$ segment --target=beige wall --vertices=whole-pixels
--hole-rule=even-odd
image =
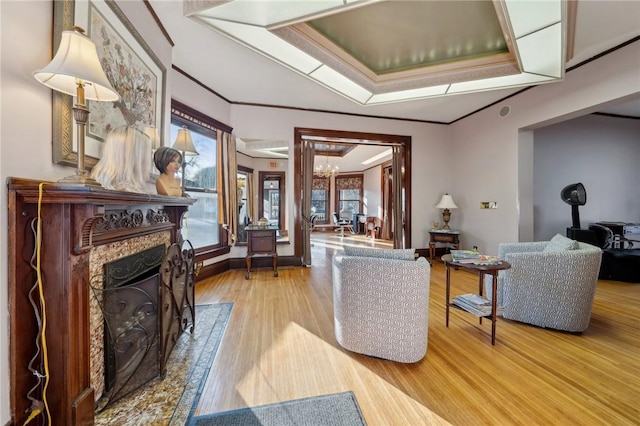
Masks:
[[[415,247],[426,247],[426,233],[432,221],[440,221],[440,212],[434,207],[444,191],[452,193],[459,208],[453,214],[451,225],[463,230],[462,246],[478,245],[483,252],[496,253],[498,242],[518,240],[520,235],[533,234],[532,197],[532,142],[531,129],[595,111],[598,106],[639,92],[640,64],[637,60],[638,42],[568,74],[563,82],[537,87],[449,126],[402,121],[239,105],[229,105],[171,70],[171,49],[151,18],[143,3],[119,1],[135,27],[152,46],[169,71],[167,89],[172,96],[231,126],[238,137],[285,140],[293,147],[293,127],[303,127],[404,135],[412,136],[412,240]],[[71,173],[74,169],[51,164],[51,91],[35,81],[31,73],[51,60],[52,11],[51,2],[34,0],[17,2],[0,1],[1,76],[0,171],[3,182],[9,176],[48,180],[55,180]],[[7,320],[0,329],[0,425],[9,422],[9,373],[8,357],[9,337]],[[7,257],[0,257],[0,310],[7,319]],[[287,215],[292,240],[293,194],[292,188],[293,161],[287,164]],[[0,214],[0,245],[7,248],[7,210],[2,208]],[[479,201],[499,201],[498,210],[479,210]],[[511,105],[511,114],[502,120],[496,112],[506,104]],[[3,184],[1,198],[7,200],[7,189]],[[169,109],[167,105],[165,123],[169,123]],[[287,247],[281,254],[292,252],[293,247]]]

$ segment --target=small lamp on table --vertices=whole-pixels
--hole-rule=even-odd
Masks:
[[[450,230],[448,223],[451,218],[451,214],[450,209],[456,209],[457,207],[452,198],[450,194],[446,193],[442,196],[440,202],[434,207],[441,209],[443,209],[442,213],[442,217],[444,222],[444,225],[442,229],[446,230]]]

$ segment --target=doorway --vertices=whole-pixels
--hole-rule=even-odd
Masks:
[[[310,232],[309,228],[310,202],[305,207],[305,200],[311,198],[311,190],[313,170],[314,143],[330,143],[365,144],[387,146],[392,148],[393,154],[392,164],[393,182],[393,201],[394,222],[393,239],[395,248],[411,247],[411,136],[404,136],[318,129],[294,128],[294,193],[301,195],[294,198],[294,227],[296,231],[294,241],[294,256],[302,258],[302,264],[310,265]]]

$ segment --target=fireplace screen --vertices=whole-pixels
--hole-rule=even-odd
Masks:
[[[163,378],[166,372],[169,356],[177,340],[184,331],[193,332],[195,317],[194,278],[194,265],[195,253],[189,241],[184,241],[185,249],[175,242],[167,249],[162,245],[104,264],[103,288],[92,288],[100,305],[104,321],[104,347],[105,389],[97,405],[97,411],[101,411],[114,402],[159,376]]]
[[[159,326],[160,322],[158,308],[161,288],[159,270],[165,255],[166,248],[163,244],[153,248],[105,264],[104,288],[102,290],[102,308],[105,328],[104,335],[105,391],[99,403],[98,409],[102,409],[145,384],[159,375]]]

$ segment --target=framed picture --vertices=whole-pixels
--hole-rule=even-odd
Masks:
[[[75,26],[81,27],[94,42],[104,70],[111,84],[121,97],[119,101],[113,102],[86,101],[91,114],[86,127],[85,146],[85,164],[88,169],[92,168],[101,156],[103,142],[111,129],[124,125],[136,125],[142,130],[153,125],[157,129],[163,129],[166,80],[166,69],[161,62],[114,1],[110,0],[62,0],[54,2],[54,50],[59,44],[62,31],[71,29]],[[77,163],[77,131],[73,116],[72,108],[76,98],[53,91],[53,163],[76,167]]]

